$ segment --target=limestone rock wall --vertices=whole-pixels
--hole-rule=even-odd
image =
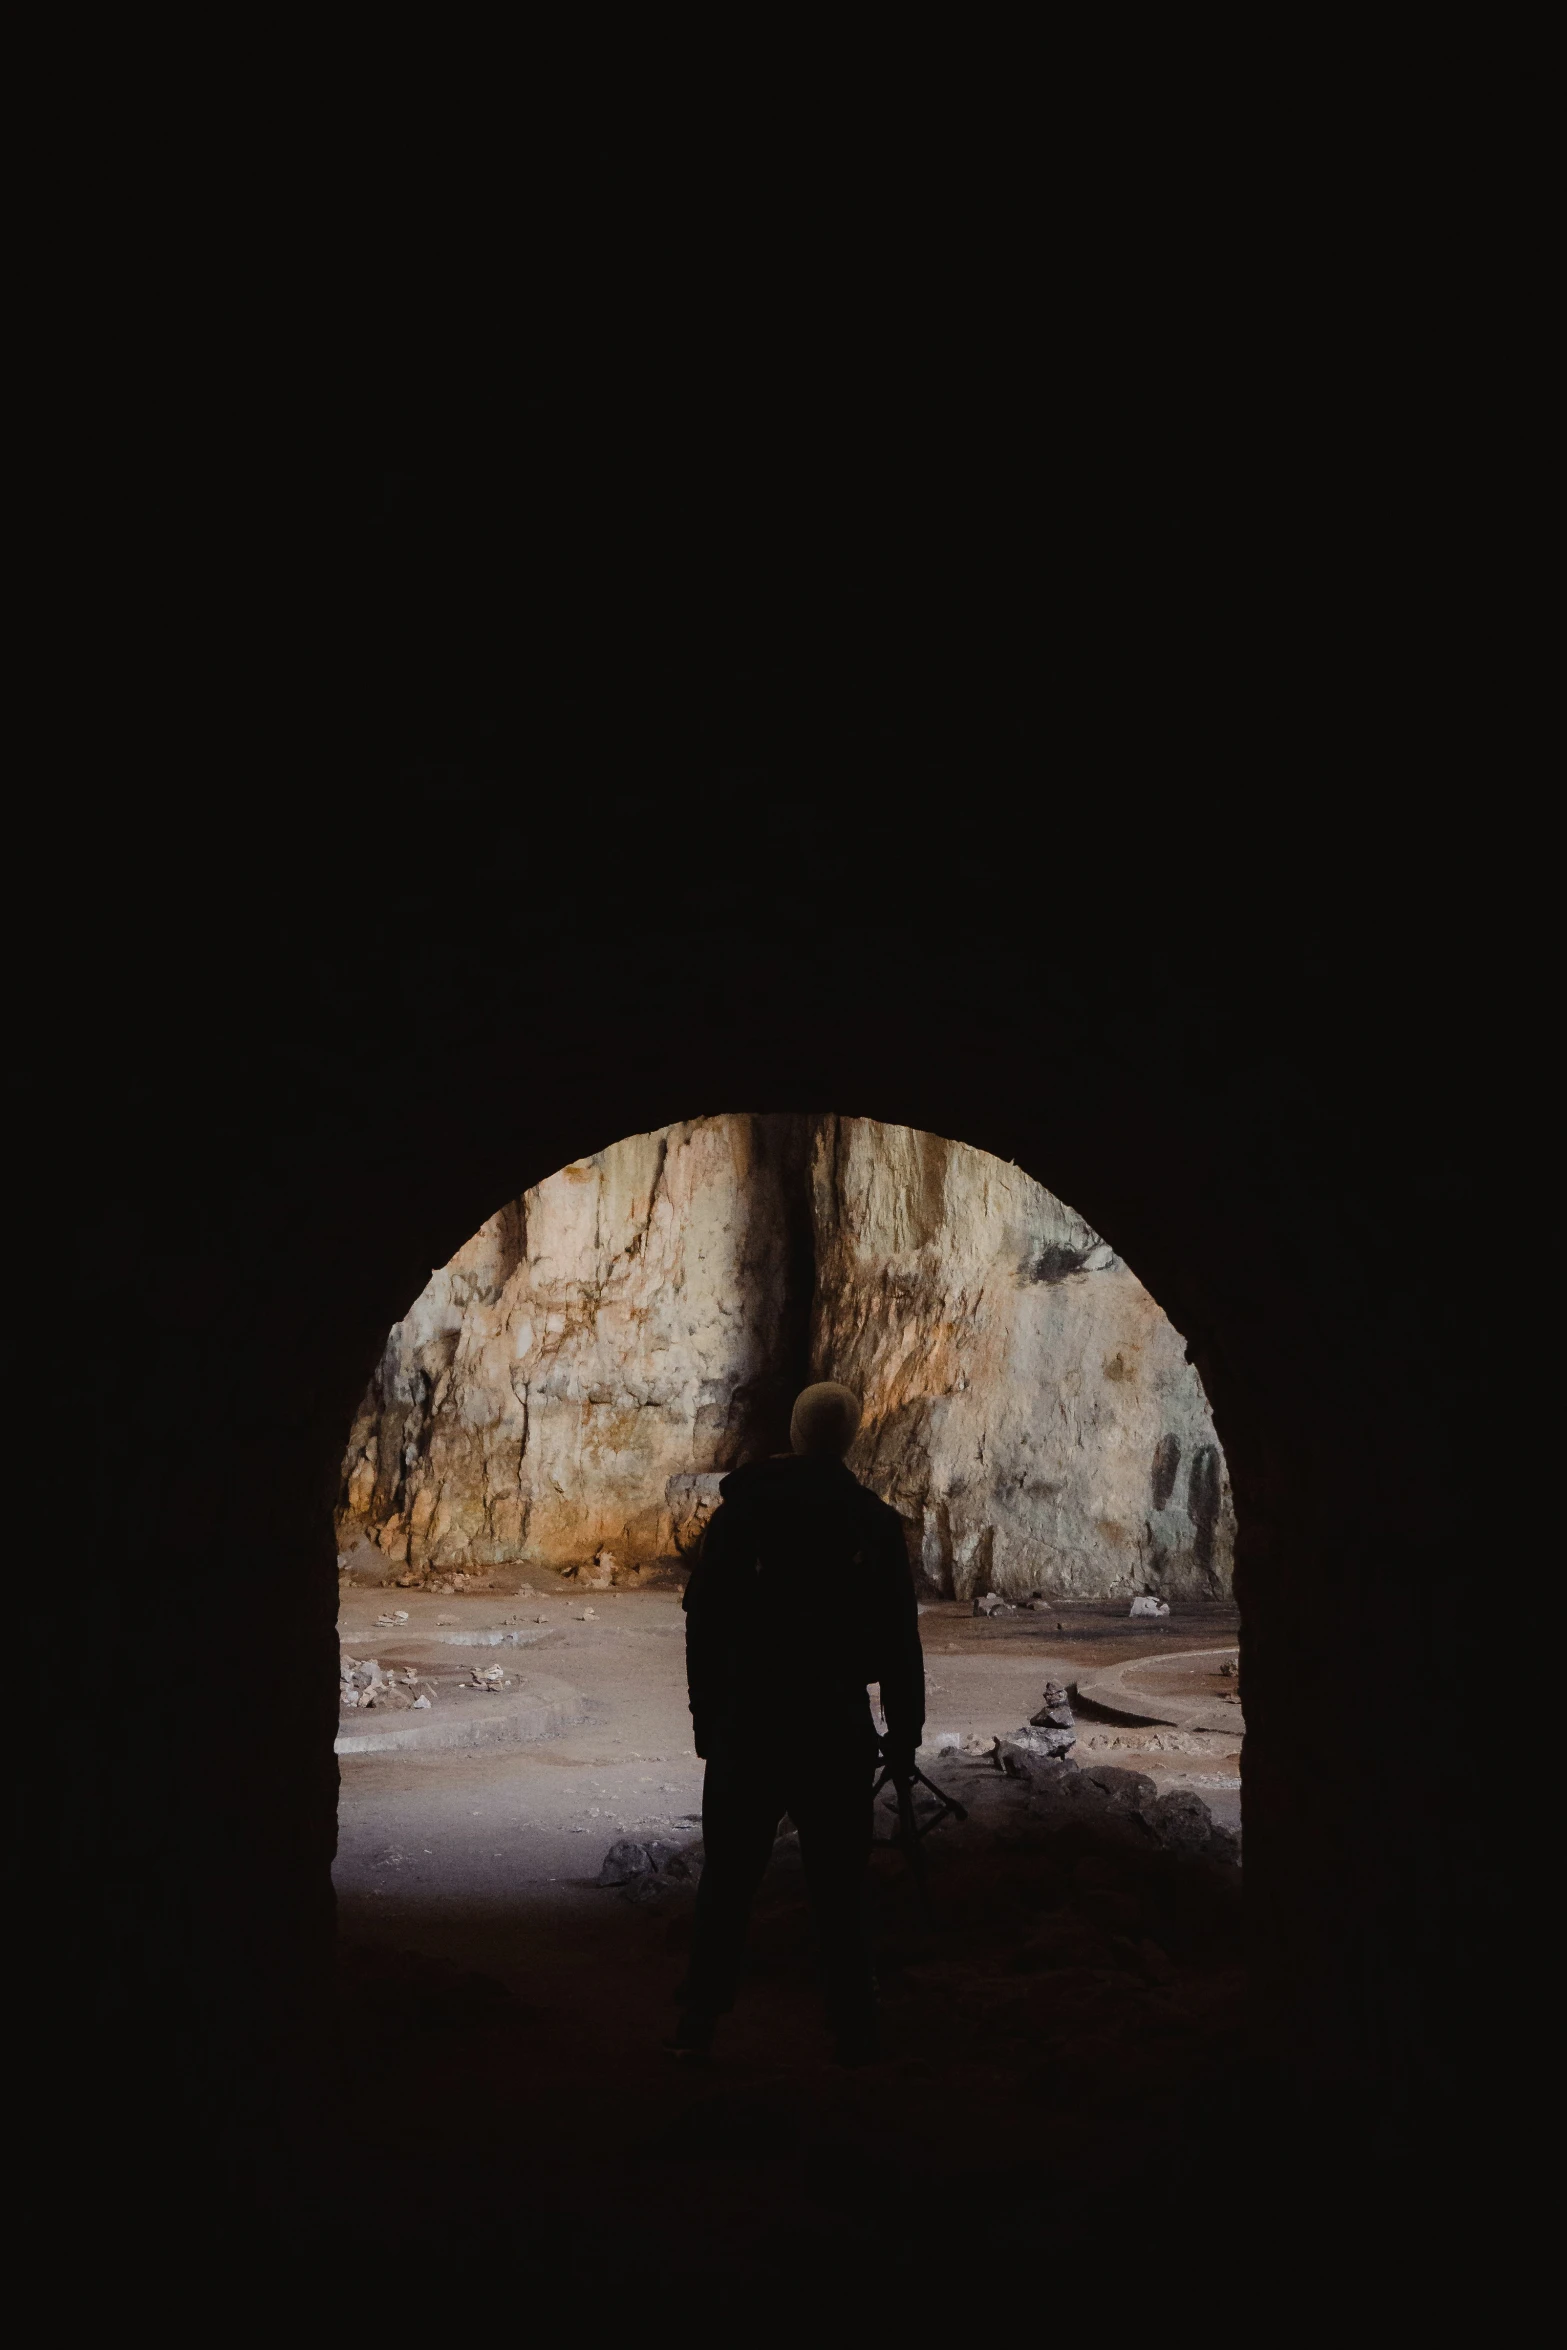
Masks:
[[[1233,1558],[1233,1517],[1224,1465],[1200,1379],[1185,1359],[1184,1343],[1142,1284],[1080,1217],[1014,1166],[956,1142],[872,1121],[832,1118],[816,1122],[811,1166],[816,1265],[811,1344],[815,1376],[839,1378],[861,1394],[865,1413],[850,1465],[917,1529],[918,1554],[929,1582],[962,1598],[990,1589],[1002,1593],[1215,1595],[1228,1588]]]
[[[740,1459],[786,1447],[789,1402],[808,1377],[841,1377],[863,1394],[866,1416],[850,1464],[902,1512],[927,1579],[943,1591],[1217,1593],[1228,1584],[1233,1534],[1227,1482],[1203,1392],[1177,1334],[1132,1274],[1079,1218],[1019,1170],[961,1144],[860,1119],[734,1116],[695,1120],[623,1142],[565,1169],[493,1217],[430,1283],[395,1329],[357,1418],[345,1459],[340,1536],[367,1530],[396,1565],[470,1571],[514,1560],[557,1566],[585,1560],[602,1544],[629,1562],[691,1549],[715,1501],[717,1475]]]
[[[670,1479],[731,1466],[748,1451],[785,1446],[795,1361],[803,1357],[809,1301],[809,1235],[803,1171],[807,1132],[790,1118],[732,1116],[697,1120],[625,1141],[563,1170],[491,1218],[430,1282],[392,1334],[355,1423],[345,1467],[339,1539],[368,1529],[394,1563],[468,1570],[518,1559],[557,1565],[590,1557],[601,1544],[631,1559],[667,1555],[674,1547]]]

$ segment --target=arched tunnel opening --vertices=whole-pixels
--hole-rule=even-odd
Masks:
[[[1049,2199],[1061,2246],[1098,2244],[1180,2164],[1221,2176],[1237,2123],[1243,1996],[1235,1505],[1208,1397],[1182,1337],[1111,1243],[1022,1168],[968,1144],[868,1118],[780,1113],[697,1116],[593,1151],[497,1209],[429,1280],[388,1335],[347,1437],[336,1507],[340,1658],[338,1901],[342,2011],[354,2068],[400,2084],[352,2121],[356,2160],[378,2178],[412,2147],[452,2240],[479,2250],[510,2198],[548,2208],[556,2188],[516,2155],[506,2118],[525,2107],[554,2168],[594,2175],[627,2262],[655,2262],[696,2197],[710,2261],[852,2263],[865,2244],[864,2214],[841,2209],[846,2181],[917,2176],[933,2147],[983,2140],[1032,2208]],[[687,1703],[682,1597],[731,1470],[787,1452],[796,1393],[825,1378],[851,1386],[863,1414],[846,1465],[898,1518],[924,1655],[925,1724],[912,1820],[881,1790],[867,1896],[882,2038],[873,2063],[846,2074],[822,2029],[798,1830],[785,1810],[753,1920],[744,1981],[709,2070],[678,2072],[666,2043],[703,1865],[702,1778]],[[842,1602],[825,1570],[809,1591],[823,1641]],[[874,2230],[881,2253],[918,2223],[913,2204]],[[356,2222],[363,2242],[387,2222],[372,2206]]]
[[[1188,2175],[1234,2198],[1238,2250],[1276,2245],[1292,2264],[1366,2218],[1396,2254],[1456,2182],[1446,2152],[1506,2090],[1479,1971],[1501,1894],[1470,1733],[1473,1578],[1495,1524],[1475,1441],[1494,1287],[1455,1269],[1454,1236],[1482,1201],[1471,1127],[1431,1147],[1463,1022],[1370,1021],[1352,972],[1324,1008],[1321,971],[1197,923],[1076,958],[1032,916],[956,943],[922,918],[894,937],[843,921],[801,941],[736,887],[737,919],[708,961],[646,951],[637,902],[584,953],[581,911],[497,902],[416,950],[368,953],[362,920],[317,923],[300,953],[270,927],[224,938],[211,994],[106,989],[41,1229],[72,1231],[70,1311],[48,1251],[32,1321],[59,1459],[35,1489],[89,1537],[51,1584],[52,1648],[79,1677],[40,1748],[58,1930],[42,1973],[51,2074],[39,2172],[59,2213],[89,2192],[119,2245],[181,2275],[205,2244],[286,2247],[310,2263],[421,2252],[491,2262],[498,2244],[562,2273],[646,2280],[652,2237],[627,2216],[692,2195],[660,2241],[657,2275],[687,2279],[753,2222],[751,2274],[767,2280],[852,2216],[863,2274],[970,2276],[976,2233],[1034,2266],[1073,2242],[1181,2249]],[[685,1894],[598,1886],[613,1841],[661,1841],[697,1800],[660,1737],[550,1766],[546,1739],[516,1745],[513,1759],[585,1792],[559,1815],[573,1856],[518,1920],[518,1850],[459,1789],[484,1758],[333,1752],[344,1733],[504,1702],[483,1692],[409,1709],[342,1706],[340,1611],[370,1613],[350,1655],[393,1661],[381,1614],[556,1613],[549,1641],[496,1654],[580,1691],[569,1639],[631,1646],[613,1622],[676,1612],[673,1477],[721,1474],[720,1448],[781,1441],[736,1382],[702,1435],[713,1447],[570,1534],[577,1565],[607,1549],[627,1584],[604,1592],[481,1545],[505,1535],[501,1420],[462,1432],[497,1482],[453,1483],[438,1437],[351,1443],[391,1328],[496,1212],[695,1105],[754,1102],[794,1116],[833,1102],[911,1135],[950,1136],[1067,1201],[1169,1315],[1212,1408],[1218,1479],[1180,1423],[1141,1426],[1122,1546],[1148,1580],[1034,1609],[994,1517],[989,1595],[930,1420],[908,1453],[937,1522],[925,1617],[931,1733],[961,1740],[931,1771],[975,1790],[967,1832],[931,1831],[931,1896],[974,1949],[923,1956],[897,1848],[873,1853],[885,1993],[956,2062],[911,2047],[892,2127],[852,2083],[792,2123],[766,2085],[671,2086],[660,2048]],[[1178,1788],[1179,1748],[1100,1748],[1081,1670],[1102,1630],[1101,1678],[1143,1638],[1133,1599],[1222,1608],[1157,1580],[1150,1530],[1189,1563],[1210,1516],[1218,1556],[1230,1486],[1245,1701],[1244,1868],[1212,1866],[1216,1906],[1186,1918],[1184,2008],[1133,2042],[1095,2001],[1110,1978],[1130,2013],[1175,1993],[1102,1952],[1197,1878],[1162,1845],[1135,1865],[1086,1818],[1035,1844],[1034,1787],[963,1748],[1034,1724],[1048,1654],[1071,1681],[1078,1779],[1103,1755],[1224,1822],[1221,1789]],[[757,1976],[734,2031],[765,2031],[785,2076],[823,2066],[804,1910],[784,1852],[755,1921]],[[1074,1312],[1115,1277],[1059,1230],[1005,1264],[1016,1310]],[[393,1770],[447,1789],[446,1838],[360,1835],[359,1789]],[[1026,1655],[1017,1706],[942,1714],[957,1680]],[[798,2153],[795,2251],[762,2241],[781,2140]],[[995,1969],[1079,1912],[1090,1956]],[[887,2206],[931,2224],[901,2269],[883,2228]],[[1137,1384],[1108,1376],[1120,1343],[1098,1352],[1100,1396],[1119,1413]],[[448,1899],[414,1875],[443,1852],[467,1872]],[[1051,2045],[1040,1987],[1086,2003]],[[665,1692],[679,1716],[678,1631],[670,1631]],[[636,1551],[637,1508],[669,1516]],[[539,969],[572,975],[542,1003]]]

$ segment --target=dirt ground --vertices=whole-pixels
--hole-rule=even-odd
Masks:
[[[581,1692],[582,1721],[547,1745],[343,1757],[337,1888],[342,1949],[343,2197],[357,2259],[397,2262],[416,2239],[421,2259],[463,2264],[532,2251],[598,2290],[725,2278],[810,2294],[813,2280],[855,2278],[873,2295],[891,2274],[956,2275],[977,2219],[997,2249],[1110,2252],[1135,2214],[1146,2247],[1202,2178],[1207,2203],[1234,2150],[1241,2012],[1240,1870],[1164,1851],[1123,1821],[1062,1818],[990,1765],[934,1741],[1009,1732],[1038,1707],[1044,1680],[1226,1640],[1234,1613],[1198,1608],[1135,1630],[1107,1609],[986,1621],[946,1606],[922,1617],[930,1687],[926,1767],[970,1812],[927,1838],[931,1908],[922,1916],[902,1853],[889,1844],[874,1854],[872,1900],[885,2045],[878,2065],[850,2072],[831,2064],[818,2016],[798,1852],[784,1839],[755,1918],[749,1982],[709,2069],[685,2070],[662,2051],[690,1932],[690,1890],[638,1901],[595,1885],[607,1846],[623,1836],[695,1837],[702,1771],[690,1748],[678,1591],[584,1594],[536,1575],[533,1590],[444,1597],[354,1588],[342,1604],[345,1649],[384,1657],[394,1645],[375,1617],[405,1607],[408,1639],[433,1636],[436,1616],[480,1628],[524,1615],[547,1639],[515,1656]],[[1080,1717],[1078,1758],[1146,1769],[1162,1789],[1195,1785],[1220,1821],[1238,1819],[1237,1738],[1153,1748],[1157,1730]]]

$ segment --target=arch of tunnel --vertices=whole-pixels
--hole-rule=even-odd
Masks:
[[[747,1101],[782,1119],[819,1120],[825,1103],[888,1129],[961,1140],[1070,1208],[1138,1278],[1183,1336],[1225,1462],[1247,1692],[1246,1889],[1259,2130],[1281,2146],[1335,2131],[1345,2096],[1370,2101],[1406,2147],[1452,2091],[1439,2018],[1453,2002],[1449,1806],[1461,1764],[1436,1733],[1461,1679],[1453,1620],[1463,1569],[1441,1477],[1462,1435],[1461,1386],[1444,1383],[1444,1328],[1424,1279],[1417,1199],[1404,1258],[1378,1253],[1400,1169],[1366,1145],[1352,1169],[1298,1133],[1266,1061],[1195,1084],[1157,1007],[1122,1006],[1113,1058],[1077,1022],[998,1017],[993,989],[946,967],[939,988],[908,987],[871,1033],[787,958],[735,1002],[648,977],[635,1061],[615,1041],[616,979],[581,985],[552,1029],[498,946],[492,963],[462,971],[462,1001],[411,986],[393,1024],[352,957],[272,1014],[285,1033],[219,1107],[181,1108],[179,1090],[208,1048],[177,1055],[161,1130],[108,1208],[83,1210],[90,1255],[113,1266],[124,1407],[76,1474],[114,1573],[146,1591],[143,1629],[179,1699],[149,1710],[127,1681],[106,1676],[91,1736],[60,1774],[92,1856],[81,1877],[95,1917],[79,1962],[109,2036],[94,2043],[99,2104],[185,2099],[192,2148],[225,2140],[272,2178],[317,2132],[330,2053],[337,1555],[345,1443],[393,1327],[488,1215],[627,1137],[691,1130]],[[253,1647],[261,1608],[273,1696],[247,1743],[208,1767],[210,1657]],[[937,1569],[965,1573],[951,1498]],[[511,1076],[518,1021],[532,1036],[525,1084]],[[345,1073],[355,1097],[374,1117],[344,1117]]]

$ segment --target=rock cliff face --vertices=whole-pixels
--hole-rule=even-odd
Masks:
[[[732,1466],[748,1452],[785,1446],[794,1367],[805,1351],[810,1294],[809,1211],[803,1174],[809,1135],[798,1119],[736,1116],[698,1120],[630,1139],[560,1172],[491,1218],[431,1281],[392,1335],[356,1421],[345,1469],[343,1536],[363,1525],[395,1562],[469,1570],[517,1559],[555,1565],[588,1558],[602,1545],[628,1560],[669,1554],[675,1539],[669,1480]],[[687,1525],[704,1497],[677,1492]]]
[[[959,1143],[863,1120],[821,1119],[813,1132],[812,1191],[817,1258],[812,1328],[813,1375],[838,1377],[862,1395],[865,1414],[850,1466],[919,1530],[919,1555],[930,1583],[955,1593],[1107,1595],[1148,1590],[1198,1597],[1228,1588],[1234,1537],[1227,1482],[1206,1399],[1179,1335],[1133,1274],[1080,1218],[1017,1168]]]
[[[730,1116],[695,1120],[626,1141],[567,1168],[495,1215],[429,1284],[394,1331],[356,1420],[344,1466],[340,1536],[369,1531],[393,1564],[468,1572],[515,1560],[554,1566],[585,1561],[603,1546],[627,1564],[691,1547],[713,1505],[719,1475],[741,1458],[786,1448],[789,1402],[808,1378],[842,1378],[863,1396],[865,1417],[850,1465],[905,1516],[913,1552],[933,1586],[957,1593],[1217,1593],[1227,1586],[1233,1534],[1227,1482],[1202,1387],[1160,1309],[1097,1234],[1021,1171],[961,1144],[860,1119]]]

